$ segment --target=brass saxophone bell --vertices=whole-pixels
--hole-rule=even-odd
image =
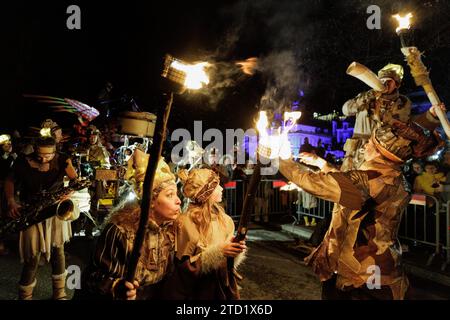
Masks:
[[[56,215],[58,219],[65,221],[71,220],[71,218],[73,215],[75,206],[72,200],[67,199],[60,202],[57,207],[56,211]]]

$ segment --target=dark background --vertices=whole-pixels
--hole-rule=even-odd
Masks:
[[[214,91],[214,97],[203,94],[176,96],[170,121],[171,129],[182,127],[191,128],[194,120],[204,120],[204,128],[247,128],[251,126],[262,96],[275,87],[284,99],[297,100],[305,113],[340,111],[344,102],[366,88],[363,83],[345,74],[346,67],[354,60],[365,64],[375,72],[389,62],[402,64],[405,68],[405,79],[402,91],[406,93],[416,90],[401,52],[399,41],[391,15],[398,12],[414,11],[414,41],[418,48],[425,53],[424,62],[431,70],[431,76],[437,92],[444,101],[448,101],[450,92],[450,1],[437,0],[423,1],[330,1],[324,0],[284,1],[126,1],[114,2],[92,1],[19,1],[1,6],[0,34],[2,39],[1,60],[1,114],[0,125],[2,129],[23,128],[39,125],[41,120],[50,116],[67,126],[77,122],[72,114],[55,114],[46,106],[22,97],[24,93],[74,98],[97,108],[99,93],[108,80],[114,85],[113,98],[133,97],[142,110],[153,111],[161,102],[160,76],[162,59],[167,52],[186,61],[208,60],[232,65],[235,61],[255,56],[266,62],[266,68],[254,76],[234,75],[232,84]],[[382,8],[382,30],[370,30],[366,28],[367,7],[373,3]],[[66,29],[67,7],[75,3],[81,7],[81,30]]]

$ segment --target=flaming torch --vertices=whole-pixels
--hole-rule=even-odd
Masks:
[[[269,123],[266,111],[259,111],[259,118],[256,125],[259,135],[259,144],[270,147],[270,148],[277,157],[280,152],[280,147],[285,143],[289,143],[288,136],[289,131],[291,130],[301,116],[301,112],[284,112],[284,129],[281,134],[278,128],[277,135],[269,135],[267,131]],[[234,241],[238,242],[244,239],[247,233],[251,214],[253,212],[254,200],[261,177],[261,172],[260,163],[258,159],[258,153],[256,154],[257,162],[246,191],[239,224]]]
[[[205,67],[209,65],[207,62],[203,62],[192,65],[187,65],[182,63],[178,60],[175,60],[171,63],[171,67],[185,73],[186,74],[184,84],[185,88],[197,90],[201,88],[209,83],[209,79],[205,71]]]
[[[254,204],[255,197],[259,183],[261,179],[261,170],[257,152],[256,157],[256,164],[249,182],[243,204],[239,223],[236,235],[233,242],[238,242],[244,240],[246,236],[248,229],[248,225],[250,221],[251,213],[253,212]],[[267,116],[266,111],[259,111],[259,119],[257,122],[256,126],[260,135],[260,139],[263,143],[267,144],[270,138],[267,132],[268,124],[269,124]],[[230,259],[229,262],[230,267]]]
[[[140,257],[148,221],[152,195],[152,188],[156,170],[160,159],[164,140],[165,140],[167,124],[170,113],[173,100],[174,92],[181,93],[187,89],[198,90],[210,82],[204,68],[209,64],[206,62],[195,64],[188,64],[169,55],[166,55],[162,77],[170,80],[171,84],[177,85],[170,92],[166,105],[158,114],[162,113],[162,116],[157,117],[155,128],[154,139],[150,152],[150,156],[145,175],[143,187],[143,193],[141,203],[141,211],[139,224],[127,270],[126,281],[133,283],[135,276],[138,261]]]
[[[435,90],[429,77],[429,73],[421,58],[422,53],[414,46],[408,46],[405,41],[405,38],[411,26],[410,19],[414,16],[410,13],[402,17],[398,14],[392,16],[398,20],[398,27],[396,28],[396,32],[400,38],[401,44],[401,51],[405,57],[408,64],[411,70],[411,73],[417,86],[422,86],[428,97],[432,105],[439,105],[441,102]],[[442,108],[436,107],[435,111],[448,138],[450,138],[450,125],[447,117],[441,109]]]
[[[256,157],[256,164],[249,182],[247,186],[246,193],[243,204],[239,223],[236,234],[232,242],[239,242],[245,239],[248,231],[248,226],[250,222],[251,214],[253,213],[255,198],[258,186],[261,179],[261,169],[260,165],[257,152]],[[259,111],[259,119],[257,122],[256,126],[260,135],[260,139],[263,144],[267,145],[270,138],[267,132],[268,124],[269,124],[267,116],[266,111]],[[234,258],[228,258],[227,263],[228,271],[235,274],[234,265]]]
[[[178,93],[183,93],[186,89],[197,90],[209,84],[209,78],[205,70],[211,65],[207,62],[201,62],[194,64],[189,64],[175,58],[170,55],[166,55],[164,63],[164,68],[162,73],[162,77],[167,79],[171,81],[171,83],[177,85],[179,88]]]

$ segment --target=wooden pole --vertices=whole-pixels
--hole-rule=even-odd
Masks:
[[[143,193],[141,203],[141,210],[139,224],[134,241],[132,251],[127,269],[126,280],[132,283],[135,279],[135,275],[138,263],[141,253],[142,246],[144,241],[146,229],[148,222],[151,204],[153,183],[156,171],[161,155],[166,133],[167,123],[170,113],[173,100],[173,93],[170,93],[169,98],[163,111],[162,116],[158,116],[156,122],[154,140],[150,152],[149,162],[148,162],[143,185]]]

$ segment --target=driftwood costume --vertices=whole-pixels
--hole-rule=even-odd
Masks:
[[[244,252],[238,255],[234,260],[234,268],[227,269],[227,258],[223,255],[221,247],[226,241],[230,241],[234,234],[234,221],[216,204],[210,205],[208,200],[219,183],[219,176],[210,169],[193,169],[188,176],[180,172],[179,177],[184,183],[184,195],[192,200],[186,212],[180,216],[178,224],[176,256],[176,270],[171,292],[168,298],[177,299],[214,300],[227,300],[239,298],[237,279],[238,275],[235,270],[244,258]],[[209,221],[207,232],[207,237],[202,237],[197,216],[202,214],[202,210],[210,211],[205,215]]]
[[[92,264],[83,272],[82,291],[76,292],[76,298],[83,299],[114,299],[114,289],[118,282],[125,277],[128,263],[133,247],[135,237],[139,224],[140,208],[136,203],[124,207],[111,215],[102,232],[94,252]],[[149,218],[149,222],[147,227],[141,254],[137,265],[136,278],[140,285],[137,291],[137,299],[144,299],[159,298],[159,283],[170,270],[172,266],[175,243],[175,227],[173,221],[168,221],[159,225]],[[160,159],[153,185],[153,198],[155,199],[161,190],[175,183],[175,177],[165,162]]]
[[[403,159],[407,159],[411,153],[410,139],[414,141],[417,131],[400,124],[403,136],[395,136],[390,128],[382,127],[376,130],[371,138],[378,152],[384,155],[363,163],[359,170],[340,172],[327,166],[319,173],[304,172],[291,160],[280,160],[280,170],[283,175],[306,191],[316,196],[336,203],[333,210],[331,224],[322,242],[306,260],[308,264],[313,266],[314,271],[324,283],[324,291],[329,281],[337,288],[337,298],[343,298],[345,292],[354,291],[350,298],[362,298],[403,299],[408,286],[408,281],[400,265],[401,251],[397,236],[397,232],[403,212],[409,202],[410,197],[404,188],[400,166]],[[380,271],[380,290],[367,290],[366,283],[371,282],[376,266]],[[424,137],[424,141],[418,142],[415,147],[429,144],[433,142]],[[416,154],[421,150],[412,148]]]
[[[425,128],[432,131],[438,127],[441,122],[428,111],[419,115],[411,115],[412,102],[405,96],[400,94],[397,89],[390,94],[382,94],[372,90],[360,93],[356,97],[349,100],[343,105],[342,110],[345,116],[356,116],[353,138],[347,140],[344,147],[346,154],[341,170],[346,171],[354,169],[358,169],[363,161],[363,156],[361,149],[371,136],[373,130],[383,125],[391,125],[393,121],[400,121],[405,123],[413,121]],[[403,76],[403,68],[399,65],[389,64],[378,72],[378,78],[390,78],[400,83]]]

